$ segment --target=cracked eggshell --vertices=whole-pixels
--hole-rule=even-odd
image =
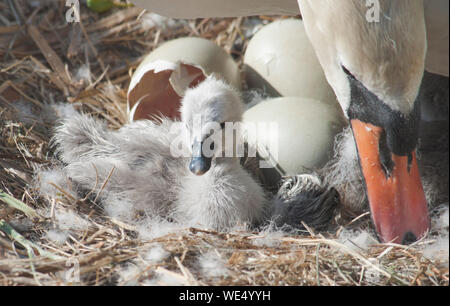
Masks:
[[[130,122],[141,119],[146,119],[163,115],[172,119],[179,119],[180,115],[179,110],[181,98],[188,87],[193,87],[205,79],[208,75],[214,74],[218,77],[223,79],[239,91],[241,85],[239,68],[230,55],[223,49],[211,41],[205,39],[192,37],[185,37],[166,42],[149,54],[140,64],[132,76],[127,95],[127,114]]]
[[[322,167],[333,155],[334,139],[337,133],[341,132],[346,123],[340,113],[340,109],[322,101],[305,98],[293,97],[281,97],[264,101],[249,109],[244,114],[243,121],[249,132],[248,126],[256,127],[256,133],[247,133],[247,141],[254,146],[261,157],[267,160],[271,159],[273,165],[277,166],[273,169],[267,169],[263,171],[266,180],[272,184],[276,184],[280,176],[301,174]],[[257,124],[263,124],[260,129]]]
[[[298,19],[284,19],[272,23],[265,26],[256,33],[249,43],[244,58],[244,69],[248,86],[252,89],[256,88],[265,90],[271,96],[290,96],[310,98],[330,103],[337,103],[335,95],[327,80],[305,31],[303,21]]]

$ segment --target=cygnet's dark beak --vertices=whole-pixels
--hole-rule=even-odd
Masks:
[[[203,143],[199,141],[194,141],[192,149],[192,153],[193,153],[191,161],[189,165],[189,168],[192,173],[199,176],[204,174],[210,169],[212,160],[212,157],[205,157],[202,151],[202,149]]]

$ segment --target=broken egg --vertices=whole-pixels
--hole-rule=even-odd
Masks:
[[[269,95],[273,97],[282,96],[287,96],[311,98],[330,103],[337,103],[334,93],[327,81],[322,68],[317,58],[314,50],[305,31],[303,21],[298,19],[284,19],[272,23],[265,26],[256,33],[249,43],[244,58],[244,68],[246,76],[246,81],[250,89],[262,89]]]
[[[267,181],[274,185],[281,176],[301,174],[322,167],[333,155],[334,139],[337,133],[341,132],[346,123],[338,108],[323,101],[297,97],[281,97],[264,101],[249,109],[244,114],[243,120],[246,131],[248,143],[257,150],[258,155],[266,162],[260,163],[260,167]]]
[[[155,118],[163,116],[173,119],[179,119],[179,112],[180,102],[185,90],[198,84],[208,76],[213,74],[217,77],[222,79],[238,90],[240,89],[240,72],[237,65],[227,52],[213,42],[202,38],[186,37],[166,42],[150,53],[140,64],[132,76],[127,95],[127,108],[128,118],[130,122],[135,120]]]

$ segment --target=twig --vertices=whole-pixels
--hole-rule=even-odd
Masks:
[[[183,265],[178,257],[174,257],[175,260],[178,266],[186,279],[190,285],[193,285],[198,286],[199,284],[199,282],[197,281],[189,270],[188,268],[187,268]]]
[[[51,47],[39,31],[36,26],[32,25],[28,25],[28,33],[33,40],[41,51],[47,61],[53,69],[58,75],[65,84],[66,85],[64,89],[65,95],[68,95],[69,91],[67,85],[70,85],[70,80],[66,73],[66,70],[64,65],[60,58],[56,53]]]
[[[59,191],[70,200],[75,201],[77,200],[60,187],[54,183],[52,182],[50,182],[48,183]]]
[[[317,282],[317,286],[320,286],[320,275],[319,271],[320,273],[319,264],[319,253],[320,243],[319,243],[316,248],[316,274]]]
[[[95,204],[99,196],[105,187],[109,180],[112,174],[115,169],[115,166],[113,166],[104,182],[101,187],[94,200],[93,201]]]

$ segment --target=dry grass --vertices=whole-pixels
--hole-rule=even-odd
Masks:
[[[167,30],[159,27],[144,29],[140,20],[142,13],[138,8],[119,9],[103,14],[94,13],[82,6],[81,24],[66,24],[64,1],[41,1],[41,6],[32,7],[29,1],[14,1],[17,5],[12,10],[7,0],[0,4],[0,188],[0,262],[0,285],[55,285],[70,284],[71,267],[79,267],[80,283],[84,285],[129,284],[246,285],[448,285],[448,266],[425,258],[419,246],[431,241],[422,241],[411,247],[388,244],[374,244],[367,250],[359,250],[342,243],[336,238],[339,232],[316,234],[311,231],[303,235],[284,234],[267,231],[260,232],[236,231],[223,233],[193,228],[181,229],[151,240],[136,239],[137,231],[135,227],[107,217],[95,201],[75,197],[60,187],[57,195],[52,199],[40,197],[39,192],[31,187],[35,167],[51,165],[52,155],[48,140],[51,136],[52,119],[41,115],[50,103],[62,102],[73,104],[75,108],[105,119],[112,128],[119,128],[125,121],[126,92],[131,74],[144,55],[163,42],[181,36],[201,36],[212,40],[229,51],[240,65],[249,37],[244,35],[249,18],[191,20],[176,28]],[[41,211],[57,207],[70,209],[89,221],[90,226],[80,231],[71,232],[64,244],[58,245],[47,238],[46,232],[55,226],[54,216],[46,217],[41,215]],[[213,252],[225,272],[220,276],[204,273],[199,258]],[[156,244],[169,254],[155,261],[147,260],[144,254]],[[77,79],[77,70],[83,65],[89,65],[92,80]],[[370,217],[366,214],[346,227],[369,227]],[[250,21],[267,22],[273,18],[261,16]],[[343,224],[359,216],[349,216]]]

